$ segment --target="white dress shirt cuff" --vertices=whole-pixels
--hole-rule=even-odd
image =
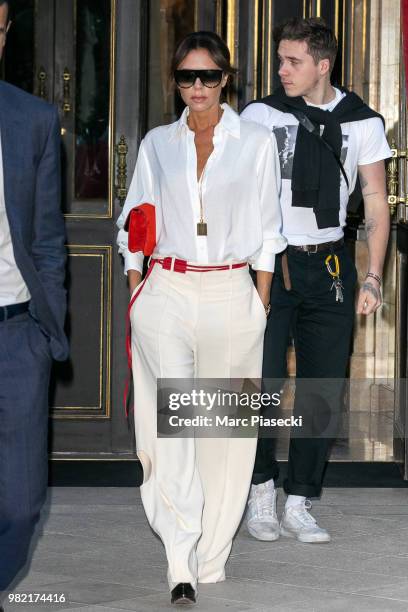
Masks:
[[[282,252],[287,247],[287,240],[284,236],[280,235],[272,239],[265,240],[264,242],[263,249],[259,255],[250,262],[254,270],[257,270],[269,272],[274,272],[275,266],[275,261],[276,253]]]
[[[252,267],[254,270],[258,270],[270,272],[274,272],[275,264],[275,254],[272,254],[264,252],[252,263]]]
[[[127,251],[123,253],[124,259],[124,272],[127,276],[128,270],[135,270],[142,273],[143,267],[144,255],[142,251],[134,253],[130,252],[131,251]]]

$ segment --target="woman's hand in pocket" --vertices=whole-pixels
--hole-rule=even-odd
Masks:
[[[256,279],[257,279],[256,286],[260,299],[265,308],[267,307],[270,301],[270,293],[273,274],[268,272],[257,270],[257,274]]]
[[[135,288],[140,284],[142,276],[140,272],[136,270],[128,270],[128,278],[130,294],[131,296],[133,293]]]

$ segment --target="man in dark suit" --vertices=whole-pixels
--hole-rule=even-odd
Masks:
[[[52,359],[63,360],[67,357],[68,348],[63,329],[66,306],[66,297],[63,284],[65,266],[64,225],[60,207],[60,131],[56,108],[0,80],[0,593],[6,590],[26,561],[30,541],[46,495],[47,479],[48,386]],[[9,23],[8,17],[9,1],[0,0],[0,58],[4,47]]]

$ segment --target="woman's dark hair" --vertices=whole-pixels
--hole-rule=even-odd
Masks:
[[[216,33],[209,31],[198,31],[188,35],[181,41],[176,50],[172,59],[171,66],[171,75],[173,76],[175,71],[191,50],[206,49],[213,60],[224,73],[230,75],[234,75],[237,71],[231,66],[230,55],[230,51],[225,43]]]
[[[321,59],[329,59],[330,67],[333,68],[337,52],[337,41],[332,31],[321,18],[310,18],[306,19],[296,18],[292,18],[277,26],[274,30],[274,41],[278,47],[281,40],[289,40],[302,41],[306,42],[308,48],[308,52],[312,57],[316,65]]]

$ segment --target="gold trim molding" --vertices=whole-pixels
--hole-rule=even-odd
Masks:
[[[259,71],[259,22],[260,0],[254,0],[254,15],[253,52],[253,98],[256,99],[259,97],[258,85]]]
[[[112,309],[112,245],[82,245],[70,244],[68,248],[68,257],[95,257],[101,259],[100,284],[101,289],[100,302],[100,318],[101,316],[99,335],[100,350],[99,355],[99,406],[57,406],[52,408],[51,414],[52,418],[60,420],[92,420],[109,419],[111,415],[111,396],[110,392],[111,382],[111,346],[112,342],[111,333]],[[106,334],[106,342],[104,342],[104,329]],[[104,368],[105,370],[105,385],[104,382]]]
[[[236,0],[227,0],[227,45],[230,51],[231,57],[231,64],[236,67],[236,62],[237,58],[236,55],[237,43],[236,39],[237,25],[237,4]]]

